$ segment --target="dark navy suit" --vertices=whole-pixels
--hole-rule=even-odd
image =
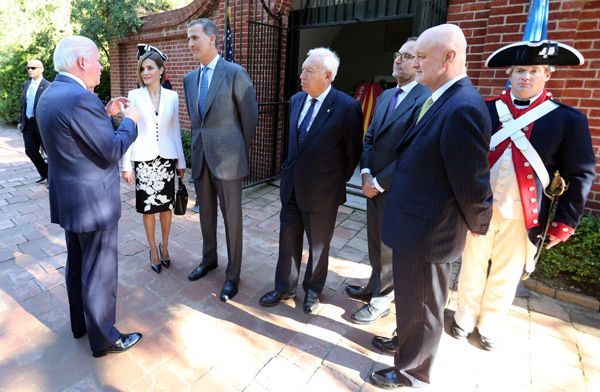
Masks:
[[[394,284],[399,348],[395,357],[396,369],[409,375],[414,387],[429,382],[431,369],[443,329],[443,312],[447,298],[451,263],[458,259],[464,247],[467,230],[485,235],[491,217],[492,195],[489,183],[489,165],[487,159],[491,130],[490,118],[483,100],[468,78],[464,77],[456,82],[437,99],[419,122],[409,129],[399,142],[395,173],[388,196],[382,232],[384,243],[393,249]]]
[[[376,307],[389,306],[393,289],[392,256],[392,250],[381,242],[381,229],[388,192],[394,173],[396,157],[396,147],[402,136],[415,121],[425,100],[430,96],[431,90],[417,83],[391,113],[387,114],[390,102],[397,88],[385,90],[378,98],[372,122],[365,135],[361,164],[361,169],[368,168],[377,182],[385,191],[372,198],[367,198],[367,231],[369,260],[372,267],[372,272],[366,287],[366,292],[371,293],[375,301],[370,303]]]
[[[58,224],[65,229],[67,252],[66,279],[72,331],[76,335],[88,331],[91,350],[102,352],[120,338],[119,331],[114,327],[115,317],[117,280],[117,225],[121,212],[121,208],[118,161],[137,136],[136,124],[130,119],[124,119],[119,128],[114,130],[105,109],[100,100],[72,78],[59,74],[41,98],[36,113],[41,134],[49,159],[49,190],[51,221]]]
[[[327,276],[329,248],[334,229],[338,206],[346,201],[345,184],[350,178],[360,158],[362,147],[362,111],[357,101],[341,91],[331,88],[314,119],[304,140],[298,146],[297,129],[299,116],[307,96],[304,92],[297,93],[291,99],[288,157],[282,165],[280,192],[281,201],[279,255],[276,272],[275,289],[282,292],[295,292],[301,263],[303,240],[303,232],[306,231],[309,244],[309,259],[303,282],[305,292],[309,289],[319,294],[322,290]],[[292,276],[291,270],[292,260],[295,264],[296,274]]]
[[[40,153],[40,147],[43,147],[35,115],[38,102],[41,95],[50,84],[46,79],[42,78],[40,82],[35,95],[33,108],[34,116],[30,118],[26,117],[27,101],[27,93],[32,80],[30,80],[24,83],[21,100],[21,109],[20,114],[19,127],[23,134],[26,155],[29,157],[41,177],[46,178],[48,173],[48,166]]]

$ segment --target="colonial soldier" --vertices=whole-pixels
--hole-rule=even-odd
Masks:
[[[486,61],[487,67],[507,67],[511,87],[487,102],[493,128],[489,158],[494,204],[492,220],[488,233],[483,236],[474,236],[468,232],[459,280],[459,297],[458,306],[450,332],[454,338],[464,338],[477,326],[481,349],[493,350],[503,329],[503,321],[513,301],[516,289],[525,268],[527,274],[534,270],[537,251],[541,250],[544,234],[549,238],[546,249],[567,240],[574,232],[584,210],[584,204],[595,176],[595,160],[586,116],[574,108],[553,100],[545,85],[557,65],[581,65],[584,60],[577,50],[561,43],[547,40],[537,42],[523,41],[506,46],[493,53]],[[552,202],[544,193],[556,171],[568,185],[559,200]],[[556,206],[550,214],[552,203]]]

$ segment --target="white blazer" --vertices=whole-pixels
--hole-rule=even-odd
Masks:
[[[123,156],[123,171],[133,171],[132,162],[150,161],[158,156],[168,159],[177,159],[177,169],[184,169],[186,165],[182,144],[179,120],[179,101],[177,92],[161,87],[161,94],[158,117],[156,114],[147,88],[144,87],[129,91],[128,98],[140,112],[141,118],[138,124],[138,137]]]

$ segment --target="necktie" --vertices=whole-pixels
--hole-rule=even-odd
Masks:
[[[417,122],[417,124],[433,104],[433,101],[431,97],[429,97],[425,102],[422,108],[418,117]]]
[[[394,110],[396,106],[398,96],[404,91],[401,88],[397,88],[392,97],[388,106],[388,108],[384,121],[389,117]]]
[[[200,116],[203,117],[205,109],[206,101],[208,90],[208,81],[207,72],[210,68],[204,65],[201,70],[199,93],[198,103]]]
[[[514,99],[514,101],[513,101],[516,106],[529,106],[530,102],[530,100],[522,100]]]
[[[30,84],[27,91],[26,102],[26,116],[28,119],[32,118],[34,114],[33,109],[34,111],[34,106],[36,90],[33,83],[30,83]]]
[[[313,98],[311,101],[309,108],[300,125],[298,128],[298,132],[297,136],[299,145],[302,143],[307,133],[309,124],[312,117],[315,105],[318,101],[318,100]]]

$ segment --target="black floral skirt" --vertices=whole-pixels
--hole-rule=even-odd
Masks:
[[[152,214],[173,209],[175,190],[175,173],[176,159],[167,159],[158,156],[152,161],[134,162],[134,166],[136,185],[136,209],[138,213],[147,214]]]

